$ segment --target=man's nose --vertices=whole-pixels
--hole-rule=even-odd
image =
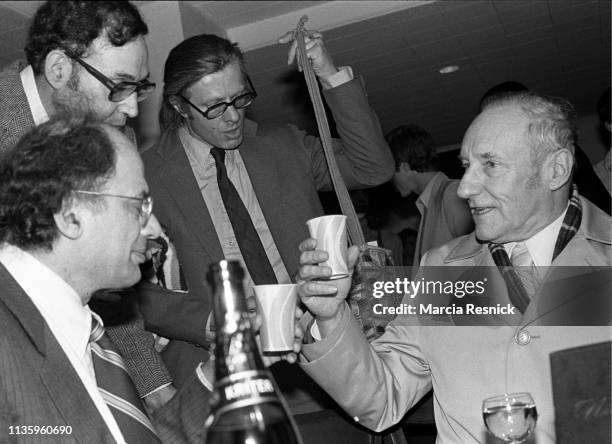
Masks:
[[[475,172],[470,168],[465,169],[465,171],[457,190],[457,194],[460,198],[464,199],[468,199],[473,196],[479,193],[481,186],[476,176],[477,176]]]
[[[162,235],[162,229],[160,224],[158,220],[154,214],[151,215],[146,225],[142,228],[141,233],[144,237],[149,238],[156,238]]]
[[[118,110],[127,115],[128,117],[133,118],[138,115],[138,103],[137,94],[135,91],[122,101],[120,103]]]
[[[240,117],[240,112],[233,105],[229,105],[223,115],[223,119],[226,121],[231,122],[235,122],[239,121]]]

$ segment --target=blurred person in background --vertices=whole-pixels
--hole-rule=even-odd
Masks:
[[[437,158],[432,135],[424,129],[413,124],[399,126],[387,133],[386,139],[391,149],[396,165],[396,169],[393,179],[393,184],[403,198],[411,194],[417,195],[416,204],[421,216],[412,264],[418,266],[424,254],[431,248],[441,245],[454,238],[470,232],[473,228],[473,222],[466,201],[457,195],[459,181],[450,179],[443,173],[437,170],[436,162]]]

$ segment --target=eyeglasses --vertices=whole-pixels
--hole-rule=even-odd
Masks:
[[[247,80],[249,84],[250,90],[249,92],[239,95],[229,102],[219,102],[203,110],[194,104],[183,95],[179,93],[178,95],[192,107],[208,120],[214,119],[224,114],[228,107],[232,106],[236,109],[242,109],[250,106],[257,96],[256,92],[249,77],[247,75]]]
[[[94,77],[110,90],[108,97],[109,100],[113,102],[121,102],[135,92],[137,95],[137,99],[139,102],[147,98],[148,96],[156,88],[156,84],[145,79],[136,82],[132,81],[124,81],[116,82],[110,79],[100,72],[79,58],[66,54],[78,63]]]
[[[141,205],[140,210],[139,219],[140,217],[140,223],[143,228],[147,225],[152,213],[153,203],[153,198],[148,195],[142,197],[138,197],[121,195],[91,191],[79,190],[75,190],[74,192],[81,194],[99,196],[113,197],[118,198],[134,200],[139,201]]]

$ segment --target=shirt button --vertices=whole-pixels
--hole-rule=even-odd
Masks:
[[[531,341],[531,337],[530,333],[526,330],[519,330],[515,335],[515,342],[519,345],[524,346],[530,343]]]

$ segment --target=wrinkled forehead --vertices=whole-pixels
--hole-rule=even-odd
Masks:
[[[528,129],[530,120],[526,113],[517,105],[504,105],[487,109],[476,117],[466,132],[461,147],[461,156],[466,157],[486,152],[509,156],[517,155],[530,147]]]

